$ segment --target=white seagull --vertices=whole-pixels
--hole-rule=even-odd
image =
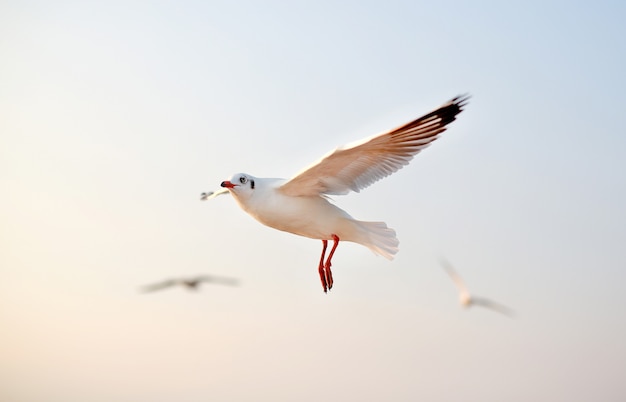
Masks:
[[[175,286],[181,286],[185,287],[189,290],[198,290],[201,283],[216,283],[234,286],[238,285],[238,281],[233,278],[215,276],[204,275],[190,278],[179,278],[166,280],[161,282],[145,286],[142,289],[143,292],[151,292]]]
[[[467,287],[462,279],[447,260],[443,259],[442,258],[441,263],[444,269],[453,281],[457,288],[459,293],[459,301],[462,306],[466,308],[473,306],[481,306],[506,315],[512,317],[514,314],[512,310],[507,307],[488,299],[471,295]]]
[[[463,109],[470,96],[458,96],[431,112],[397,128],[364,140],[338,148],[290,179],[260,178],[240,172],[220,184],[222,188],[216,192],[203,193],[200,198],[204,200],[229,192],[241,208],[262,224],[279,230],[322,241],[323,246],[318,269],[324,293],[333,287],[331,261],[340,240],[358,243],[391,260],[399,249],[395,231],[382,222],[367,222],[354,219],[348,213],[329,202],[328,196],[346,194],[352,191],[357,192],[407,165],[415,155],[435,141]],[[325,256],[329,239],[334,242],[326,261]]]

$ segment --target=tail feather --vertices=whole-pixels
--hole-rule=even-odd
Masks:
[[[399,249],[398,247],[399,243],[394,229],[387,227],[386,223],[382,222],[368,222],[358,221],[358,225],[362,230],[363,238],[359,243],[367,247],[375,253],[380,255],[390,260],[392,260]]]

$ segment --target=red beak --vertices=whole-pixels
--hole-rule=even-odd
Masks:
[[[221,183],[221,187],[230,188],[235,188],[233,187],[237,186],[229,181],[224,181]]]

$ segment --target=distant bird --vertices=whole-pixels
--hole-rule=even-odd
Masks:
[[[229,192],[227,188],[222,189],[215,192],[211,191],[209,192],[205,192],[201,194],[200,200],[205,201],[216,197],[220,195],[225,194]]]
[[[407,165],[415,155],[435,141],[463,109],[468,100],[469,96],[458,96],[431,112],[391,131],[336,149],[289,180],[270,178],[258,178],[248,174],[240,173],[221,183],[221,187],[228,190],[242,209],[264,225],[301,236],[322,240],[323,246],[318,270],[324,293],[333,287],[331,261],[340,240],[358,243],[391,260],[398,250],[397,233],[383,222],[368,222],[355,220],[348,213],[329,202],[328,195],[345,195],[352,191],[357,192]],[[213,198],[223,192],[202,194],[201,199]],[[326,261],[325,256],[329,239],[334,242]],[[239,145],[233,145],[234,151]]]
[[[201,276],[190,278],[171,279],[161,282],[145,286],[142,289],[143,292],[151,292],[161,290],[169,287],[182,286],[190,290],[198,291],[199,286],[203,283],[213,283],[233,286],[237,286],[239,282],[235,278],[231,278],[203,275],[205,276]]]
[[[461,305],[466,308],[473,306],[481,306],[512,317],[514,314],[512,310],[507,307],[488,299],[471,295],[467,287],[462,279],[447,260],[442,259],[441,263],[443,267],[455,284],[459,292],[459,300]]]

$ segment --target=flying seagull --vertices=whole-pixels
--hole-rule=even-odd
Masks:
[[[471,295],[467,287],[462,279],[447,260],[442,259],[441,263],[444,269],[453,281],[457,288],[459,293],[459,300],[461,305],[466,308],[473,306],[481,306],[512,317],[514,315],[512,310],[507,307],[488,299]]]
[[[329,202],[328,196],[347,194],[351,191],[358,192],[407,165],[415,155],[435,141],[462,110],[470,96],[458,96],[431,112],[390,131],[336,149],[290,179],[260,178],[240,172],[221,183],[222,190],[212,193],[204,193],[200,198],[208,199],[229,191],[241,208],[261,223],[272,228],[302,236],[321,240],[323,244],[318,270],[324,293],[333,287],[331,261],[340,240],[358,243],[391,260],[398,250],[397,233],[383,222],[367,222],[354,219],[345,211]],[[329,239],[334,242],[327,259],[325,257]]]
[[[161,290],[169,287],[182,286],[190,290],[198,291],[199,286],[203,283],[213,283],[234,286],[238,286],[238,280],[232,278],[205,275],[189,278],[179,278],[166,280],[155,284],[147,285],[142,288],[142,292],[151,292]]]

